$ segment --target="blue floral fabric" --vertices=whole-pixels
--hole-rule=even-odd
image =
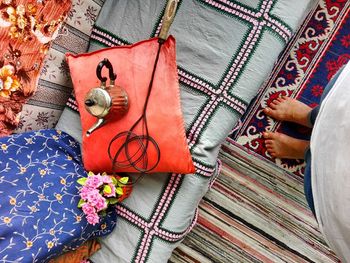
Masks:
[[[51,259],[66,251],[75,249],[88,239],[109,234],[116,225],[116,213],[115,209],[108,212],[96,226],[88,224],[82,210],[76,207],[79,201],[77,178],[88,176],[83,168],[79,144],[70,136],[64,132],[53,130],[42,130],[0,138],[0,262],[46,262]]]

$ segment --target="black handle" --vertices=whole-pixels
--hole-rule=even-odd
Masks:
[[[88,99],[86,100],[85,101],[85,105],[89,107],[90,107],[96,104],[94,100]]]
[[[118,76],[114,73],[112,64],[110,62],[107,58],[103,58],[105,59],[99,63],[96,69],[96,74],[98,78],[101,82],[105,82],[107,81],[107,77],[102,77],[102,70],[105,65],[108,68],[109,72],[109,77],[111,81],[114,81],[117,77]]]

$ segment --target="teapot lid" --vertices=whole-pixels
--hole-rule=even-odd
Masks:
[[[88,112],[94,116],[99,117],[97,118],[102,118],[108,114],[112,104],[112,102],[111,98],[109,94],[105,89],[101,88],[92,88],[88,93],[85,98],[85,107]]]

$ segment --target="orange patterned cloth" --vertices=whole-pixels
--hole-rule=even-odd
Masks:
[[[19,121],[19,114],[21,111],[23,103],[35,92],[39,76],[43,63],[44,58],[50,46],[52,40],[57,36],[59,28],[66,16],[71,6],[71,0],[0,0],[0,49],[1,53],[0,58],[0,136],[9,135],[17,125]]]
[[[68,263],[66,262],[73,263],[79,263],[87,259],[97,251],[101,248],[101,247],[97,240],[90,240],[86,242],[81,246],[73,251],[68,252],[62,255],[55,259],[51,259],[49,263]]]

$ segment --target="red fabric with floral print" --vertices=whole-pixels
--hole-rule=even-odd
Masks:
[[[34,1],[26,0],[2,0],[0,3],[0,48],[1,52],[0,63],[0,136],[9,135],[17,125],[19,121],[19,114],[21,111],[23,103],[35,92],[39,75],[45,55],[49,47],[51,42],[57,35],[59,27],[69,11],[71,4],[71,0],[40,0]]]

